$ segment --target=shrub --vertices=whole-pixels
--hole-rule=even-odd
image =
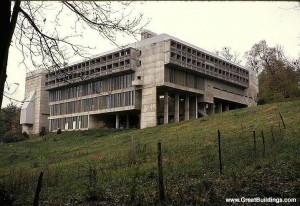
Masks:
[[[57,131],[57,134],[61,134],[62,132],[63,131],[59,128]]]
[[[115,131],[110,129],[109,129],[105,123],[106,122],[101,121],[100,120],[97,124],[95,129],[83,131],[84,135],[92,135],[98,137],[102,137],[110,134]]]
[[[39,134],[40,137],[45,136],[46,132],[45,134],[45,131],[40,131]]]
[[[0,141],[4,143],[8,143],[15,142],[23,141],[27,139],[28,139],[28,136],[29,135],[25,136],[21,133],[17,133],[12,131],[8,131],[10,132],[6,132],[1,138],[0,136]]]
[[[40,137],[46,135],[46,131],[45,127],[42,127],[41,132],[40,130],[39,135]]]
[[[98,130],[105,129],[107,128],[105,123],[103,121],[99,121],[97,125],[97,128]]]
[[[22,134],[25,139],[28,139],[29,137],[28,133],[27,132],[23,132]]]

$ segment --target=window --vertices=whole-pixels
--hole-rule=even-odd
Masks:
[[[129,55],[130,53],[130,49],[128,49],[125,51],[125,55]]]
[[[172,41],[171,42],[171,46],[174,47],[176,46],[176,42]]]
[[[177,43],[177,49],[181,50],[181,44]]]

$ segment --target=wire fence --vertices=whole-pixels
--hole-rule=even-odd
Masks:
[[[51,166],[46,165],[41,169],[37,163],[29,173],[21,168],[13,168],[6,177],[6,181],[1,183],[7,191],[13,194],[17,204],[29,204],[38,205],[38,201],[42,205],[53,204],[48,202],[48,195],[50,195],[53,201],[67,201],[71,204],[81,204],[82,200],[91,201],[97,201],[104,204],[158,204],[166,201],[171,204],[178,204],[181,200],[185,203],[203,202],[218,199],[215,194],[223,187],[217,188],[218,184],[226,184],[217,178],[227,177],[233,177],[245,168],[254,164],[259,166],[259,160],[273,155],[280,147],[280,142],[283,142],[287,131],[282,115],[278,125],[273,125],[260,131],[255,131],[252,127],[242,127],[238,130],[224,132],[220,130],[215,132],[215,144],[202,147],[187,145],[179,145],[175,148],[169,149],[162,140],[155,145],[151,141],[142,143],[135,142],[132,136],[124,136],[123,143],[133,143],[124,154],[120,154],[119,161],[105,162],[101,161],[106,157],[94,157],[90,162],[74,164],[73,162],[58,164]],[[86,149],[70,154],[77,158],[90,154],[88,144]],[[189,155],[195,152],[202,156]],[[180,138],[176,130],[175,139]],[[54,158],[50,161],[58,163]],[[62,192],[65,197],[60,197]],[[65,164],[71,164],[68,168]]]

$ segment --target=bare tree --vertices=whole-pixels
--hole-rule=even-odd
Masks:
[[[253,45],[250,51],[245,52],[244,56],[246,59],[246,65],[248,66],[257,73],[257,76],[263,69],[263,62],[268,63],[268,59],[267,52],[268,48],[267,44],[265,40],[263,40],[258,43]]]
[[[221,51],[218,51],[218,50],[215,52],[216,54],[221,56],[228,60],[236,63],[239,64],[241,63],[241,61],[239,53],[236,51],[234,51],[229,47],[226,46],[222,48]]]
[[[300,54],[298,58],[299,59],[294,59],[286,56],[284,51],[284,47],[280,45],[276,45],[275,49],[277,53],[277,57],[282,60],[285,64],[287,66],[291,68],[296,71],[300,71]]]
[[[124,3],[120,2],[102,2],[90,1],[84,2],[80,1],[40,2],[14,0],[13,4],[11,0],[3,0],[0,4],[0,25],[1,29],[0,40],[0,107],[1,109],[7,74],[7,63],[11,42],[13,42],[18,50],[22,52],[23,58],[22,63],[28,68],[27,63],[29,59],[34,67],[47,69],[51,66],[56,69],[64,67],[69,58],[75,55],[85,58],[89,58],[90,47],[74,43],[75,38],[82,37],[82,33],[88,29],[96,31],[104,38],[107,39],[116,45],[116,37],[117,33],[121,33],[135,37],[147,23],[142,24],[143,14],[133,17],[130,10],[124,9],[131,4],[128,2]],[[72,27],[67,32],[63,32],[59,28],[65,14],[74,16],[75,20]],[[50,10],[56,17],[49,23],[52,25],[47,27],[44,25],[50,21],[46,15]],[[115,7],[116,3],[119,6]]]
[[[269,47],[264,39],[258,43],[253,45],[250,51],[245,52],[245,57],[247,61],[246,64],[254,70],[258,75],[264,68],[268,69],[270,74],[274,74],[274,72],[277,68],[275,67],[278,66],[278,61],[282,62],[286,66],[290,67],[294,70],[300,70],[300,57],[297,59],[292,59],[286,56],[284,51],[284,47],[280,45],[276,45],[275,47]]]
[[[299,70],[299,60],[292,61],[285,56],[284,48],[282,46],[278,45],[274,47],[269,47],[264,39],[258,43],[253,45],[251,49],[244,54],[247,60],[247,65],[257,72],[260,83],[260,95],[262,99],[268,99],[273,101],[277,98],[287,98],[292,97],[299,96],[299,77],[300,79]]]

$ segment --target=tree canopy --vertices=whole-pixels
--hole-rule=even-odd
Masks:
[[[5,134],[9,132],[14,133],[21,133],[20,116],[20,108],[13,104],[9,104],[9,105],[2,109],[1,113],[0,114],[0,140]]]
[[[281,101],[286,98],[292,98],[300,96],[300,89],[299,85],[300,81],[300,75],[299,60],[291,60],[286,57],[283,50],[282,46],[270,47],[268,46],[266,41],[264,39],[258,43],[253,45],[251,49],[244,54],[247,60],[247,65],[251,68],[256,71],[259,79],[259,103],[265,103],[270,102]]]

